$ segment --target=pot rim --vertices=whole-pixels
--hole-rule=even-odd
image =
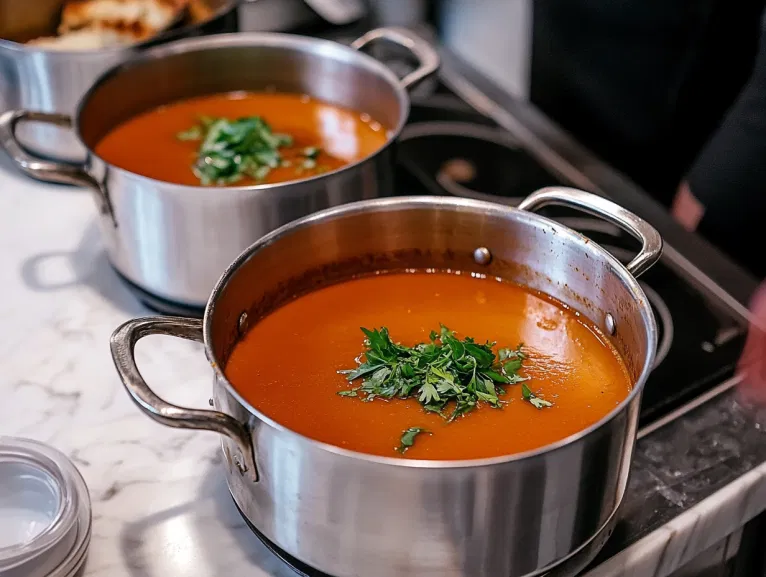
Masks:
[[[227,268],[217,282],[206,304],[203,320],[203,338],[206,357],[223,386],[250,414],[282,433],[290,434],[315,447],[341,456],[373,464],[422,469],[458,469],[499,465],[528,459],[551,453],[569,446],[599,429],[622,412],[640,396],[653,366],[657,345],[657,324],[648,299],[638,281],[618,259],[597,243],[591,241],[579,233],[553,220],[535,213],[483,200],[437,196],[403,196],[359,201],[323,210],[283,225],[255,242],[237,257]],[[542,221],[569,242],[581,245],[586,243],[611,265],[634,296],[647,332],[647,350],[639,377],[628,394],[617,406],[595,423],[558,441],[535,449],[509,455],[474,459],[450,460],[407,459],[369,454],[350,450],[316,440],[296,432],[260,412],[242,397],[226,376],[213,351],[210,340],[216,302],[228,283],[249,258],[262,249],[283,239],[297,230],[310,227],[315,223],[364,212],[385,210],[395,207],[405,210],[438,205],[454,209],[473,209],[496,215],[521,213],[523,218]]]
[[[338,42],[294,34],[263,32],[247,33],[228,33],[183,39],[167,43],[141,51],[137,56],[115,65],[103,72],[79,100],[73,118],[73,131],[81,145],[87,150],[88,154],[98,159],[112,171],[122,173],[139,182],[173,188],[185,193],[208,191],[216,194],[267,191],[313,182],[349,171],[375,158],[386,150],[397,140],[405,126],[410,110],[410,99],[406,89],[402,86],[399,79],[392,70],[380,61],[364,53]],[[367,156],[333,170],[305,178],[299,178],[282,182],[257,184],[242,186],[209,186],[181,184],[160,180],[127,170],[106,161],[85,143],[80,133],[80,118],[91,97],[105,82],[133,67],[178,54],[230,47],[244,47],[257,48],[276,46],[308,51],[313,47],[320,47],[319,56],[324,57],[338,56],[342,59],[357,59],[385,79],[393,88],[399,102],[401,113],[397,126],[387,131],[385,144]]]

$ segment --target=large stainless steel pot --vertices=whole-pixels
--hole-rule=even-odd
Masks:
[[[100,224],[110,261],[123,276],[149,294],[186,306],[203,308],[218,276],[237,255],[259,237],[289,221],[332,205],[392,194],[393,160],[391,145],[404,127],[410,109],[407,89],[438,70],[439,57],[429,44],[403,30],[382,28],[367,33],[350,47],[327,41],[291,35],[257,33],[213,36],[180,41],[144,51],[140,56],[105,73],[85,95],[73,120],[69,116],[25,111],[11,111],[0,116],[0,143],[24,172],[37,179],[85,186],[94,192],[100,211]],[[140,112],[189,96],[238,90],[267,90],[302,93],[368,113],[390,129],[389,143],[373,155],[347,167],[307,179],[280,184],[222,188],[183,186],[150,179],[105,163],[92,152],[97,143],[111,128]],[[87,163],[74,165],[42,160],[23,150],[14,136],[17,124],[26,120],[73,127],[79,139],[90,152]],[[400,81],[384,64],[356,49],[379,40],[397,43],[411,50],[421,65]]]
[[[100,50],[60,51],[41,48],[23,44],[24,40],[55,32],[63,0],[37,0],[21,2],[17,0],[0,0],[0,109],[0,113],[15,109],[22,109],[73,115],[81,98],[99,76],[110,67],[128,59],[144,48],[185,37],[237,31],[236,0],[192,0],[186,22],[141,44]],[[86,151],[71,132],[49,124],[30,123],[19,130],[19,140],[30,150],[48,157],[71,161],[83,161]]]
[[[306,563],[336,577],[464,577],[516,577],[549,569],[582,549],[613,519],[626,487],[636,431],[641,393],[655,356],[657,329],[650,305],[635,278],[659,259],[663,243],[657,232],[645,222],[604,198],[572,189],[552,188],[533,193],[517,209],[480,201],[437,197],[383,199],[356,203],[318,213],[274,231],[241,254],[221,277],[209,300],[203,321],[169,317],[135,319],[121,326],[112,336],[111,349],[117,370],[129,394],[148,416],[171,427],[213,430],[223,435],[225,472],[233,498],[248,520],[279,547]],[[414,461],[360,454],[304,438],[261,414],[244,400],[224,376],[231,347],[247,328],[299,291],[362,273],[410,267],[450,268],[500,276],[549,293],[589,317],[610,337],[624,358],[635,385],[628,397],[601,421],[579,433],[542,449],[505,457],[468,461]],[[214,373],[213,411],[192,410],[172,405],[159,398],[141,377],[132,352],[137,341],[150,334],[165,334],[203,342]],[[567,205],[601,217],[631,232],[643,244],[640,253],[627,266],[585,237],[532,211],[548,204]]]

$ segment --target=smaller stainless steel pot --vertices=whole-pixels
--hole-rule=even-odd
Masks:
[[[52,33],[56,28],[63,0],[0,0],[0,109],[0,113],[15,109],[35,110],[39,112],[73,114],[81,98],[99,76],[110,67],[126,60],[147,47],[187,37],[237,31],[236,0],[193,0],[190,5],[187,22],[164,32],[146,42],[127,47],[119,47],[101,50],[61,51],[31,46],[15,41]],[[71,132],[49,124],[30,123],[19,130],[19,139],[26,148],[44,156],[69,161],[82,161],[87,152]]]
[[[133,60],[110,69],[85,95],[75,116],[13,110],[0,116],[0,144],[26,174],[39,180],[85,186],[94,193],[101,216],[100,225],[110,261],[123,276],[144,291],[162,299],[190,307],[203,308],[218,276],[239,252],[266,233],[290,221],[323,208],[392,194],[393,160],[391,146],[403,128],[410,110],[407,90],[438,70],[439,57],[430,45],[406,30],[382,28],[367,33],[350,47],[333,42],[291,35],[259,33],[214,36],[184,40],[147,50]],[[282,184],[235,187],[184,186],[158,181],[109,165],[92,153],[95,146],[110,129],[136,114],[179,99],[218,92],[268,89],[309,95],[367,113],[390,129],[388,143],[373,155],[344,168],[315,177]],[[90,154],[85,164],[69,164],[36,158],[22,148],[15,135],[17,125],[26,120],[71,127]],[[394,42],[410,50],[421,64],[401,80],[382,63],[358,50],[376,41]]]
[[[345,205],[293,222],[268,235],[241,254],[221,278],[208,301],[204,321],[167,317],[133,319],[116,330],[111,339],[112,356],[125,388],[142,411],[160,423],[173,427],[210,430],[222,433],[225,473],[234,500],[252,525],[282,549],[303,562],[336,577],[517,577],[545,572],[588,547],[599,548],[595,537],[613,521],[626,488],[637,427],[641,393],[655,356],[657,329],[650,304],[635,278],[659,260],[663,241],[649,224],[606,199],[572,189],[551,188],[532,193],[517,209],[475,200],[435,197],[381,199]],[[498,276],[546,292],[591,318],[611,339],[622,356],[635,385],[628,397],[598,423],[550,446],[516,455],[468,461],[416,461],[360,454],[302,437],[259,412],[239,395],[224,374],[229,352],[248,327],[299,292],[359,274],[409,268],[449,268]],[[214,372],[213,411],[192,410],[172,405],[157,396],[143,379],[135,363],[133,348],[139,339],[150,334],[165,334],[202,342]],[[583,236],[532,211],[549,204],[566,205],[606,219],[640,239],[642,250],[627,266]]]

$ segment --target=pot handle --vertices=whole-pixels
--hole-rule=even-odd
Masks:
[[[20,170],[32,178],[46,182],[72,185],[86,187],[94,193],[95,199],[100,212],[111,217],[113,224],[116,224],[108,197],[98,180],[88,172],[85,166],[73,163],[49,160],[35,156],[23,148],[16,136],[16,127],[21,122],[38,122],[72,129],[72,120],[70,116],[56,113],[49,113],[21,110],[10,110],[0,115],[0,147],[3,148]]]
[[[545,206],[556,205],[579,209],[591,215],[600,217],[628,232],[642,243],[642,247],[638,254],[625,268],[636,278],[653,266],[661,257],[663,246],[663,241],[658,231],[646,221],[615,203],[598,195],[567,187],[548,187],[539,190],[529,195],[519,204],[518,209],[533,212]]]
[[[400,80],[401,86],[407,90],[438,71],[440,64],[440,58],[438,52],[426,41],[405,28],[395,27],[385,27],[371,30],[353,42],[350,47],[360,50],[369,44],[381,40],[387,41],[398,45],[406,49],[413,54],[418,61],[418,67]]]
[[[151,335],[167,335],[194,341],[203,342],[202,320],[177,317],[158,316],[133,319],[120,326],[111,336],[110,343],[112,358],[123,385],[139,408],[150,417],[164,425],[176,428],[208,430],[227,436],[235,442],[241,454],[241,459],[234,459],[241,474],[248,474],[253,481],[258,482],[258,475],[250,433],[244,425],[229,415],[218,411],[183,408],[167,402],[154,393],[143,378],[136,364],[134,352],[136,343],[143,337]]]

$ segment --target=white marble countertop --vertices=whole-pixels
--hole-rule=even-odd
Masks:
[[[85,577],[212,577],[225,574],[287,577],[295,574],[265,549],[245,526],[231,500],[219,464],[219,440],[213,433],[185,431],[163,427],[145,417],[128,399],[113,368],[108,345],[109,334],[124,320],[148,313],[127,290],[107,263],[96,226],[95,208],[89,194],[83,190],[42,184],[23,177],[0,153],[0,284],[2,288],[0,346],[0,392],[5,402],[0,404],[0,434],[28,437],[51,444],[70,456],[84,476],[92,496],[93,534]],[[593,575],[666,575],[766,508],[766,468],[757,467],[594,569]],[[199,345],[167,337],[152,336],[138,343],[137,361],[148,382],[166,399],[185,406],[206,407],[212,384],[211,372]]]
[[[93,533],[85,577],[209,577],[245,571],[250,577],[295,575],[260,544],[244,524],[229,496],[218,460],[221,441],[212,433],[184,431],[160,426],[138,411],[123,389],[113,367],[108,345],[110,333],[124,320],[149,313],[131,295],[108,265],[98,234],[94,204],[87,191],[30,181],[11,167],[7,158],[0,152],[0,318],[3,322],[0,331],[0,434],[25,437],[49,443],[70,456],[84,476],[92,495]],[[148,381],[168,399],[183,405],[206,408],[212,385],[212,374],[199,344],[158,336],[145,339],[137,347],[137,361]]]

